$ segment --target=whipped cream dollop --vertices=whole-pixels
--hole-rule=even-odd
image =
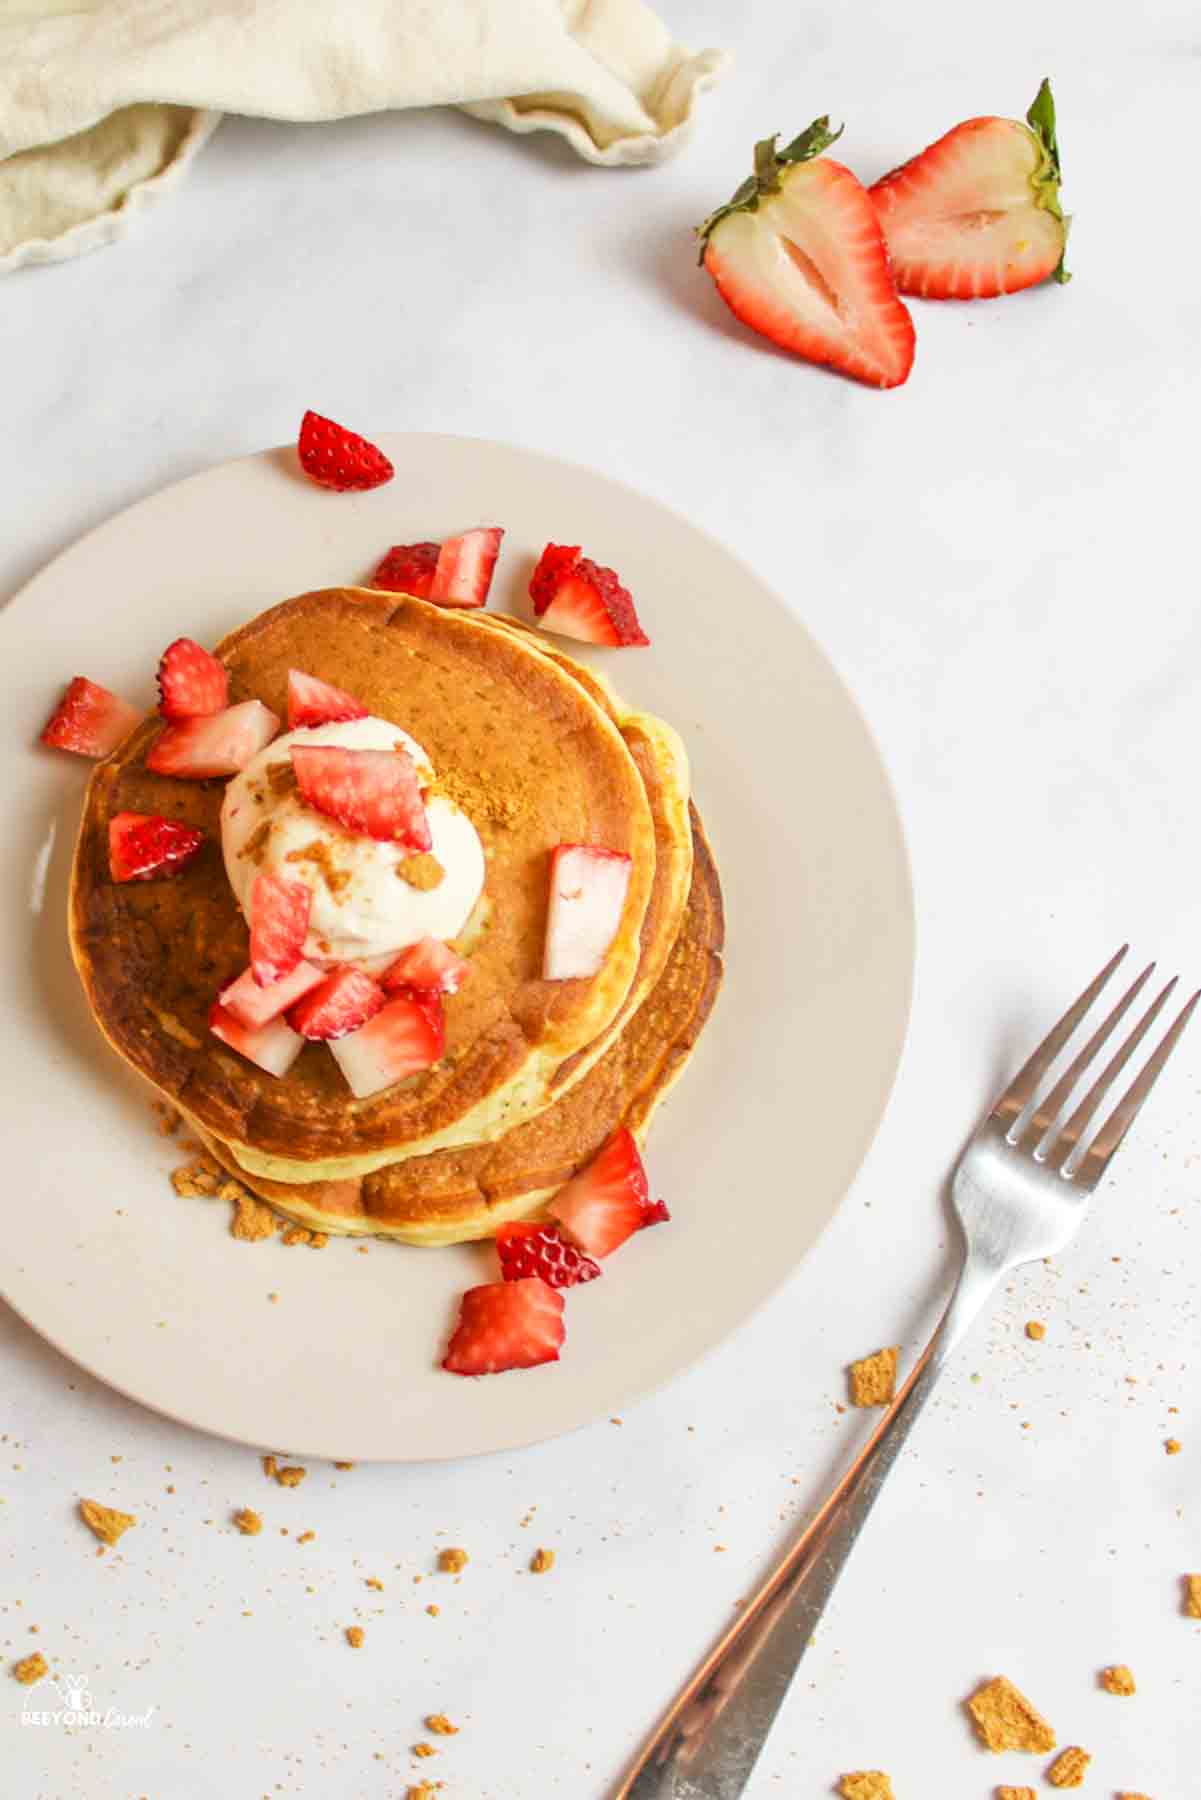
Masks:
[[[463,931],[485,885],[485,852],[471,820],[445,796],[432,793],[425,804],[433,847],[420,868],[423,880],[438,875],[428,860],[433,857],[443,873],[433,886],[416,886],[400,872],[413,853],[399,845],[351,833],[307,804],[290,779],[292,746],[338,745],[348,749],[391,751],[402,745],[414,760],[423,787],[437,778],[425,750],[408,734],[384,719],[368,718],[297,730],[278,737],[228,783],[221,814],[222,849],[228,878],[243,913],[248,915],[251,889],[261,871],[306,884],[312,893],[309,933],[303,955],[314,963],[353,962],[382,968],[399,951],[426,935],[448,941]]]

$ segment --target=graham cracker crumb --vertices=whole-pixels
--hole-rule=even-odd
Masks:
[[[362,1628],[357,1626],[350,1626],[345,1629],[345,1637],[348,1644],[355,1649],[363,1646],[365,1633]]]
[[[313,1234],[307,1229],[297,1224],[291,1224],[282,1233],[282,1243],[286,1246],[307,1245],[312,1243]]]
[[[1005,1676],[998,1676],[980,1686],[968,1700],[967,1705],[982,1743],[991,1751],[1018,1750],[1039,1753],[1050,1751],[1057,1745],[1054,1730],[1010,1681]]]
[[[427,852],[408,856],[396,866],[395,873],[399,878],[418,891],[433,891],[445,880],[445,869],[434,855]]]
[[[269,1207],[243,1190],[237,1188],[234,1194],[222,1193],[221,1197],[231,1199],[234,1209],[231,1217],[230,1232],[235,1239],[244,1242],[261,1242],[272,1236],[276,1228],[276,1217]],[[230,1182],[227,1186],[236,1188],[236,1184]]]
[[[844,1800],[895,1800],[890,1777],[882,1771],[863,1771],[844,1775],[839,1782],[839,1792]]]
[[[1150,1797],[1144,1794],[1124,1791],[1117,1795],[1116,1800],[1150,1800]]]
[[[437,1752],[433,1745],[423,1742],[419,1742],[413,1746],[413,1754],[421,1758],[429,1758],[435,1756]]]
[[[106,1506],[89,1499],[80,1499],[78,1509],[81,1517],[97,1538],[106,1546],[114,1546],[126,1530],[134,1526],[137,1522],[134,1516]]]
[[[354,1462],[344,1461],[338,1461],[333,1464],[335,1469],[344,1471],[354,1469]]]
[[[42,1652],[36,1652],[13,1664],[11,1672],[15,1680],[24,1685],[32,1685],[42,1679],[48,1672],[48,1664]]]
[[[436,1784],[432,1782],[423,1781],[415,1785],[410,1785],[407,1790],[406,1800],[435,1800],[437,1789],[443,1785],[440,1783]]]
[[[862,1408],[890,1405],[894,1397],[899,1346],[879,1350],[872,1355],[852,1363],[849,1370],[850,1404]]]
[[[173,1170],[170,1177],[175,1193],[181,1197],[211,1197],[216,1194],[222,1180],[221,1171],[206,1158],[202,1157],[190,1163],[180,1166]]]
[[[238,855],[257,864],[261,863],[268,842],[272,833],[274,821],[269,819],[262,821],[247,840]]]
[[[1164,1448],[1168,1455],[1175,1455],[1180,1453],[1182,1449],[1182,1445],[1180,1441],[1173,1437],[1169,1437],[1165,1442]]]
[[[278,1467],[275,1478],[278,1484],[285,1487],[292,1488],[296,1487],[306,1478],[307,1469],[302,1466],[293,1466]]]
[[[448,1547],[441,1550],[438,1557],[438,1569],[442,1572],[458,1574],[466,1567],[470,1559],[468,1554],[464,1549],[457,1547]]]
[[[1184,1609],[1187,1616],[1201,1619],[1201,1574],[1189,1574],[1183,1577],[1185,1586]]]
[[[1041,1321],[1031,1320],[1025,1325],[1025,1333],[1028,1338],[1035,1341],[1042,1341],[1046,1335],[1046,1327]]]
[[[298,784],[293,765],[290,760],[270,763],[264,772],[267,784],[274,796],[281,797],[297,788]]]
[[[456,1735],[460,1728],[451,1722],[444,1713],[436,1713],[426,1717],[425,1722],[427,1729],[437,1735],[445,1736]]]
[[[274,1479],[277,1473],[277,1457],[273,1454],[264,1454],[261,1458],[263,1470],[267,1478]]]
[[[298,1535],[296,1540],[297,1544],[304,1544],[314,1540],[316,1535],[313,1530],[308,1530]]]
[[[434,1617],[438,1616],[440,1612],[440,1607],[435,1603],[428,1603],[425,1609],[427,1615]]]
[[[1135,1694],[1136,1690],[1135,1678],[1130,1668],[1125,1665],[1113,1665],[1102,1670],[1100,1676],[1100,1684],[1106,1692],[1116,1695],[1127,1696]]]
[[[329,846],[321,840],[315,840],[308,845],[289,852],[285,858],[287,862],[309,862],[317,868],[330,894],[335,896],[345,888],[352,879],[351,871],[337,867],[332,858]]]
[[[440,796],[468,815],[477,826],[483,822],[499,828],[513,828],[527,813],[535,798],[535,784],[517,785],[507,793],[487,786],[483,781],[470,778],[458,771],[440,771],[435,780],[423,789],[424,801]]]
[[[380,1592],[384,1591],[384,1584],[377,1578],[369,1577],[365,1579],[365,1586],[372,1590]]]
[[[996,1800],[1038,1800],[1034,1788],[1026,1787],[999,1786],[996,1791]]]
[[[529,1566],[531,1572],[538,1574],[549,1572],[555,1567],[556,1554],[554,1550],[545,1548],[538,1548],[531,1559]]]
[[[327,1234],[322,1232],[314,1232],[310,1234],[310,1247],[317,1249],[322,1249],[326,1247],[329,1240]]]
[[[234,1515],[234,1522],[240,1532],[245,1535],[258,1535],[262,1528],[262,1519],[258,1513],[248,1508],[243,1508]]]
[[[1078,1747],[1070,1747],[1065,1749],[1046,1773],[1047,1783],[1056,1788],[1076,1788],[1082,1786],[1085,1773],[1092,1759],[1089,1753]]]

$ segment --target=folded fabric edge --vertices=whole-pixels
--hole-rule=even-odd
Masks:
[[[154,176],[131,187],[116,207],[74,225],[52,238],[28,239],[0,258],[0,276],[20,268],[65,261],[106,246],[125,234],[137,215],[149,207],[181,179],[191,161],[212,135],[224,114],[218,111],[205,109],[196,111],[179,148],[169,164]]]

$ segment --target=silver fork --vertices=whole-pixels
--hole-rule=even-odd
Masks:
[[[1064,1249],[1083,1219],[1087,1203],[1189,1021],[1201,992],[1187,1002],[1118,1103],[1090,1139],[1089,1134],[1103,1101],[1164,1008],[1176,982],[1169,981],[1115,1050],[1073,1110],[1064,1117],[1073,1094],[1153,973],[1152,963],[1133,982],[1041,1100],[1038,1091],[1124,957],[1125,945],[1049,1032],[975,1132],[955,1168],[951,1198],[962,1229],[960,1270],[949,1303],[928,1345],[869,1442],[802,1535],[788,1550],[670,1708],[612,1800],[733,1800],[743,1794],[765,1739],[868,1513],[939,1376],[998,1284],[1016,1267]]]

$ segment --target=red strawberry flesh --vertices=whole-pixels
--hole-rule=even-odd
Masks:
[[[219,1004],[242,1026],[251,1030],[259,1028],[286,1011],[305,994],[326,979],[326,971],[301,960],[289,975],[267,987],[260,986],[249,967],[219,994]]]
[[[385,1005],[383,991],[373,979],[363,971],[350,965],[341,965],[310,991],[288,1011],[288,1024],[303,1037],[315,1041],[332,1041],[358,1031]]]
[[[109,822],[110,871],[114,881],[148,880],[158,876],[175,874],[194,859],[205,842],[205,833],[182,822],[155,815],[147,815],[124,811],[113,816]]]
[[[381,978],[381,984],[387,992],[410,989],[437,994],[454,994],[470,972],[470,964],[458,955],[443,941],[427,936],[405,949]]]
[[[392,998],[362,1028],[330,1045],[354,1097],[365,1099],[433,1066],[442,1057],[445,1039],[440,1000],[433,996],[403,993]]]
[[[257,1029],[247,1029],[217,1001],[210,1012],[209,1030],[230,1047],[266,1072],[278,1078],[286,1074],[304,1047],[304,1039],[289,1028],[282,1017],[276,1017]]]
[[[206,779],[236,774],[278,733],[280,720],[257,700],[250,700],[216,713],[167,725],[146,755],[146,767],[156,773],[184,779]]]
[[[530,579],[529,592],[537,616],[542,615],[553,599],[560,583],[580,559],[582,551],[580,546],[558,545],[551,542],[546,545]]]
[[[353,832],[384,842],[396,842],[416,852],[429,851],[432,842],[415,765],[411,756],[401,747],[392,752],[348,749],[338,746],[292,746],[291,757],[301,793],[308,804]]]
[[[620,924],[632,869],[630,856],[591,845],[559,845],[552,854],[543,972],[545,980],[585,978],[598,973]]]
[[[496,1233],[496,1244],[504,1281],[511,1281],[536,1276],[553,1288],[564,1288],[589,1281],[601,1275],[602,1271],[598,1263],[568,1242],[553,1223],[535,1222],[511,1222],[501,1226]]]
[[[266,988],[291,974],[300,962],[308,930],[313,891],[305,883],[287,880],[263,871],[256,878],[251,889],[249,915],[251,972],[259,986]]]
[[[187,637],[178,639],[168,647],[160,661],[158,672],[160,699],[159,711],[167,720],[174,721],[218,713],[227,707],[229,675],[224,666],[197,642]]]
[[[565,1338],[562,1296],[541,1280],[533,1277],[516,1281],[487,1284],[472,1288],[462,1296],[460,1314],[442,1365],[445,1370],[462,1375],[485,1375],[557,1361]]]
[[[372,576],[369,584],[372,588],[405,593],[423,599],[428,598],[441,548],[440,544],[433,542],[422,542],[409,545],[394,545],[381,561]]]
[[[290,669],[288,679],[287,718],[289,731],[298,729],[368,717],[367,708],[345,691],[297,669]]]
[[[108,690],[84,677],[76,677],[69,684],[59,704],[40,735],[42,744],[86,756],[100,758],[109,755],[141,720],[142,716],[136,709]]]
[[[548,1209],[573,1242],[591,1256],[600,1259],[612,1253],[634,1232],[670,1217],[662,1202],[650,1202],[645,1170],[633,1135],[624,1127],[612,1136],[596,1157],[555,1196]]]
[[[503,534],[503,528],[475,528],[446,541],[441,547],[428,595],[431,602],[450,607],[481,608],[486,602]]]
[[[304,414],[298,440],[298,456],[305,473],[319,485],[338,491],[363,490],[372,489],[392,479],[395,471],[391,462],[377,447],[358,434],[310,410]]]

